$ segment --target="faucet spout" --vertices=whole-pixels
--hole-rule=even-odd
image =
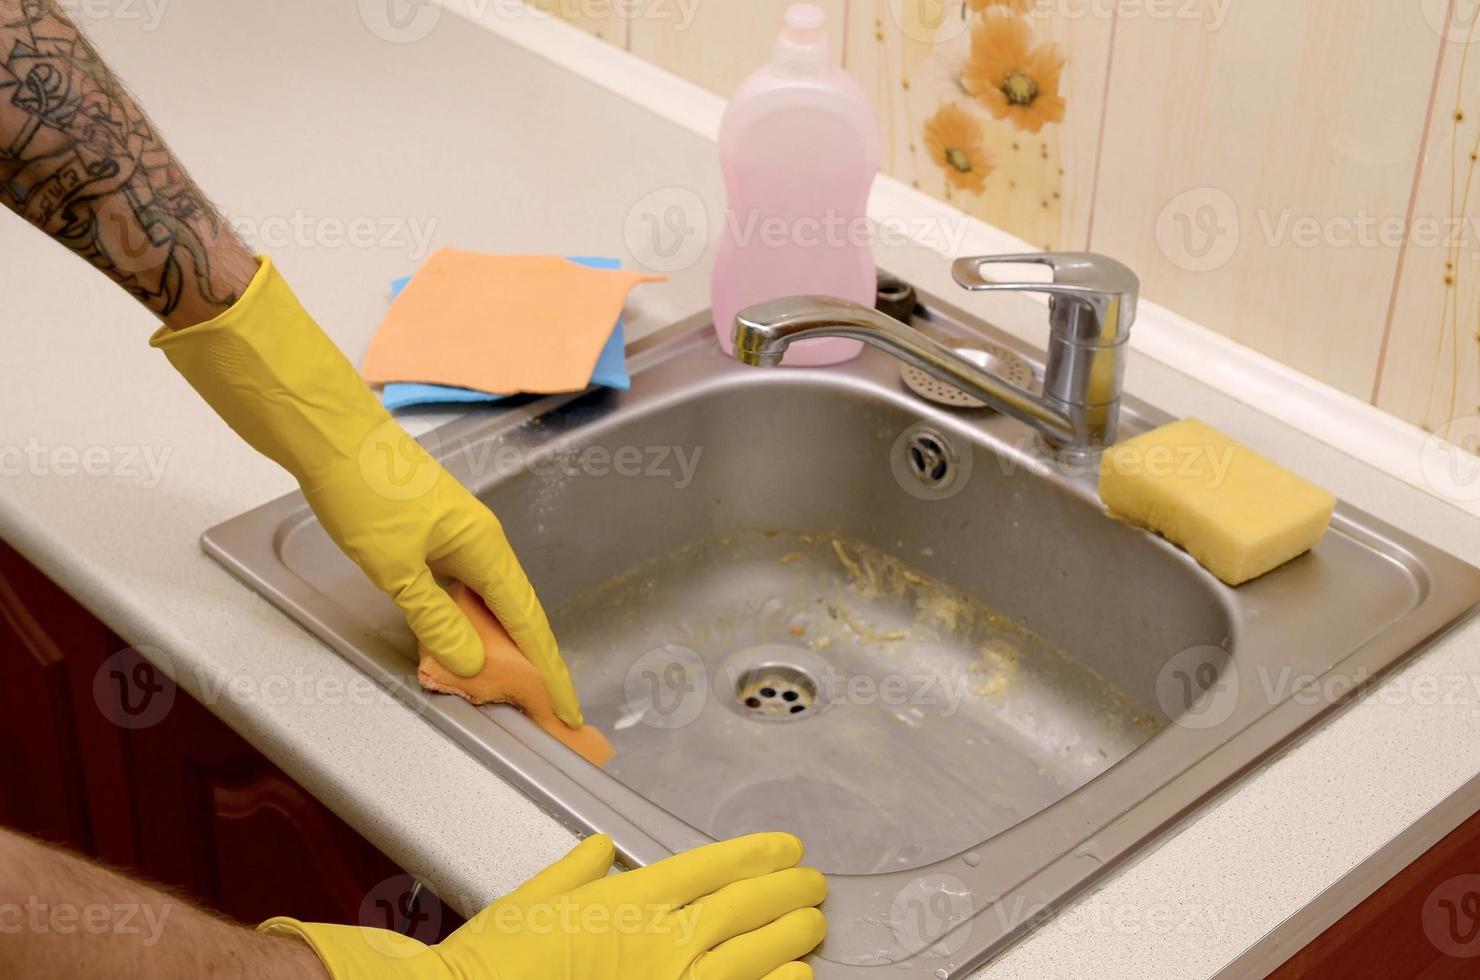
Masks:
[[[824,296],[801,296],[766,301],[746,308],[737,313],[732,334],[736,359],[751,366],[776,366],[792,342],[821,337],[841,337],[863,341],[972,395],[998,411],[1015,417],[1034,427],[1056,446],[1074,442],[1074,422],[1069,414],[1040,397],[988,371],[927,336],[874,309],[847,300]]]
[[[1112,259],[1091,253],[1037,253],[1022,255],[959,258],[952,267],[955,280],[970,291],[1022,291],[1048,294],[1050,330],[1042,395],[1026,390],[970,361],[900,321],[861,304],[829,296],[798,296],[766,301],[740,310],[733,325],[734,356],[746,365],[775,367],[791,343],[823,336],[860,340],[916,367],[1035,428],[1052,447],[1068,453],[1088,455],[1115,442],[1128,335],[1136,313],[1139,282],[1133,271]],[[982,277],[981,267],[996,263],[1036,263],[1053,269],[1053,280],[1045,282],[995,282]]]

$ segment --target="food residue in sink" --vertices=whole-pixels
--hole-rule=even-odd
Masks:
[[[1072,738],[1090,705],[1107,726],[1097,738],[1113,746],[1121,738],[1143,741],[1149,728],[1128,719],[1154,716],[1079,660],[1074,659],[1016,621],[869,544],[832,534],[771,531],[719,535],[690,543],[640,563],[582,593],[575,617],[593,624],[598,646],[568,640],[567,657],[578,674],[593,657],[618,657],[669,645],[684,646],[715,665],[733,651],[768,644],[790,646],[821,657],[842,678],[928,677],[948,693],[947,704],[972,703],[1026,740],[1052,752],[1043,762],[1060,779],[1077,782],[1078,762],[1060,771],[1063,744],[1082,744],[1082,755],[1103,758],[1096,744]],[[951,724],[957,708],[906,717],[896,710],[886,713],[902,725]],[[551,615],[563,640],[569,635],[563,606]],[[906,544],[904,553],[929,551]]]
[[[551,619],[591,719],[608,727],[619,752],[612,776],[708,833],[738,833],[774,809],[804,824],[828,811],[818,800],[847,800],[850,825],[880,840],[861,849],[866,859],[838,864],[842,874],[899,866],[891,844],[900,826],[929,826],[954,852],[1001,831],[1083,785],[1152,736],[1156,725],[1131,724],[1131,717],[1152,717],[1150,709],[1094,672],[1095,649],[1071,657],[1038,634],[926,572],[950,574],[956,560],[979,560],[937,544],[937,555],[918,569],[865,542],[835,534],[719,530],[714,536],[669,548],[551,608]],[[745,671],[784,663],[814,684],[817,709],[794,722],[761,725],[734,706]],[[722,773],[751,773],[767,791],[732,785]],[[914,556],[923,542],[916,538],[894,553]],[[669,661],[687,665],[683,676],[673,681]],[[694,793],[694,776],[713,790]],[[970,578],[991,588],[992,575]]]

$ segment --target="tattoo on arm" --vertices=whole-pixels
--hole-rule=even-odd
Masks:
[[[181,167],[137,103],[67,16],[50,0],[0,0],[0,201],[92,264],[176,329],[208,319],[230,306],[256,270],[250,252]]]

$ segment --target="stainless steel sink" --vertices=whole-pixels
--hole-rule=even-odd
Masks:
[[[286,496],[209,531],[204,546],[218,560],[573,828],[611,833],[628,863],[644,864],[706,840],[765,828],[796,831],[831,881],[829,939],[814,961],[820,977],[961,978],[1392,665],[1459,621],[1480,598],[1480,571],[1345,505],[1315,551],[1237,590],[1222,585],[1166,541],[1103,516],[1090,470],[1054,462],[1022,424],[984,409],[950,409],[926,402],[902,384],[895,361],[871,350],[850,365],[822,370],[752,371],[723,356],[702,316],[636,345],[631,390],[553,397],[459,419],[423,439],[500,516],[550,612],[588,714],[619,750],[608,770],[594,769],[508,707],[478,708],[416,687],[411,637],[396,611],[329,542],[299,495]],[[953,345],[985,344],[1041,364],[1039,353],[927,296],[915,323]],[[1167,420],[1130,398],[1122,410],[1122,438]]]

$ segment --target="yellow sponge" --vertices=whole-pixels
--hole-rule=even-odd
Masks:
[[[1102,500],[1113,517],[1154,530],[1187,551],[1214,575],[1233,586],[1257,577],[1311,549],[1323,536],[1334,510],[1335,497],[1199,421],[1187,418],[1136,437],[1105,451],[1099,485]]]

